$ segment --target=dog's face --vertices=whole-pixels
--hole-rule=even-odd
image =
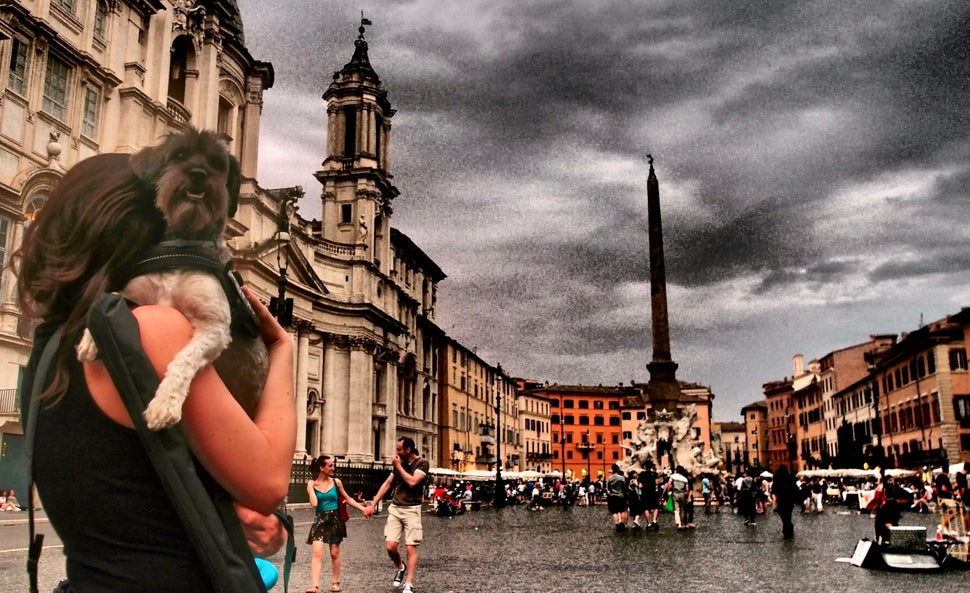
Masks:
[[[221,136],[213,132],[191,130],[170,134],[160,145],[144,149],[132,155],[130,162],[132,169],[141,180],[155,189],[155,201],[166,222],[168,236],[183,239],[220,239],[227,218],[235,213],[240,181],[239,164],[230,154]]]

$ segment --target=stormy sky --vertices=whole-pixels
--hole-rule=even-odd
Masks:
[[[662,0],[607,1],[439,0],[351,3],[328,0],[238,1],[250,54],[275,66],[275,85],[264,97],[258,178],[263,188],[302,185],[307,194],[299,210],[304,219],[320,218],[320,185],[313,177],[325,156],[326,106],[321,96],[333,76],[351,57],[362,10],[374,24],[366,28],[370,59],[392,102],[391,172],[398,190],[392,224],[419,245],[449,277],[440,284],[438,321],[447,334],[513,375],[551,382],[594,385],[646,381],[651,350],[645,156],[652,153],[660,183],[673,356],[681,379],[711,386],[716,420],[738,420],[741,406],[762,398],[762,384],[791,375],[793,354],[812,359],[867,340],[870,334],[908,332],[970,304],[970,4],[966,0],[761,2]]]

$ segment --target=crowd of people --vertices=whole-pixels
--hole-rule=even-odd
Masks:
[[[723,508],[742,517],[744,526],[755,527],[759,516],[776,513],[781,519],[783,536],[788,540],[794,537],[791,513],[814,514],[823,513],[829,505],[845,505],[853,510],[873,514],[879,527],[877,539],[887,537],[889,524],[898,523],[900,512],[935,512],[938,504],[967,500],[967,463],[952,482],[946,473],[931,473],[902,477],[869,476],[862,478],[848,478],[795,475],[784,464],[771,472],[758,468],[744,468],[735,475],[711,472],[692,477],[682,466],[659,469],[649,462],[643,470],[623,472],[614,463],[608,476],[584,476],[580,479],[553,477],[505,481],[507,504],[527,506],[532,511],[555,505],[566,507],[605,504],[616,531],[658,529],[657,517],[661,509],[672,513],[674,526],[681,530],[696,528],[695,506],[705,514],[719,514]],[[494,482],[457,481],[450,484],[429,484],[428,498],[434,506],[446,504],[460,510],[465,501],[492,501]],[[943,535],[952,532],[950,514],[944,514]],[[964,514],[964,526],[970,526],[970,517]]]

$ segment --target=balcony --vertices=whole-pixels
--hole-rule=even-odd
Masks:
[[[5,415],[20,415],[20,404],[19,389],[2,389],[0,392],[0,414]]]
[[[167,110],[171,118],[176,122],[186,124],[191,121],[191,114],[183,104],[171,97],[167,97]]]

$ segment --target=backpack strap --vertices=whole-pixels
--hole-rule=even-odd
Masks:
[[[31,593],[38,593],[38,580],[39,560],[43,548],[44,534],[37,534],[35,530],[35,514],[33,472],[33,457],[37,420],[40,404],[40,395],[45,387],[52,364],[63,334],[63,326],[59,326],[49,339],[40,355],[29,394],[25,393],[29,400],[21,402],[22,410],[26,411],[21,425],[25,427],[25,439],[28,486],[28,534],[29,540],[27,568]]]
[[[158,387],[159,380],[152,364],[142,349],[138,324],[124,298],[116,294],[101,295],[92,306],[88,318],[88,326],[107,370],[128,411],[139,437],[161,481],[216,592],[221,593],[267,593],[227,493],[215,484],[212,493],[206,488],[196,470],[195,463],[180,429],[153,431],[148,429],[142,413]]]
[[[284,593],[288,593],[289,578],[292,566],[296,559],[296,548],[294,532],[294,524],[293,517],[282,510],[276,510],[275,514],[287,532],[287,538],[285,554],[283,575],[284,579]]]

